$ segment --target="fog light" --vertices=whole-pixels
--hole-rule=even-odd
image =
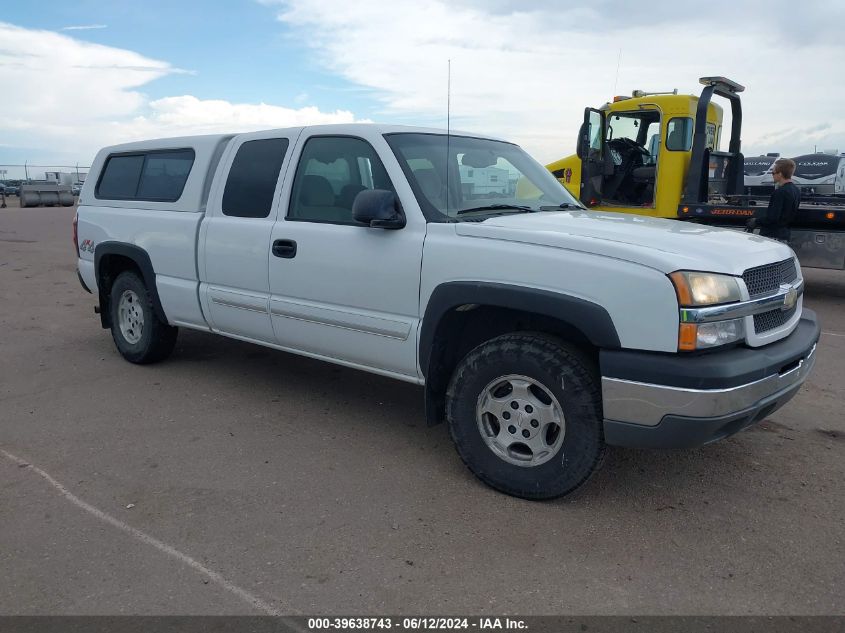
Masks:
[[[744,337],[744,324],[743,319],[732,319],[734,320],[719,321],[699,324],[697,329],[696,348],[699,349],[718,346],[734,342],[740,340]]]

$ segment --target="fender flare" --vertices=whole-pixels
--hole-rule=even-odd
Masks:
[[[617,331],[609,314],[605,308],[593,302],[561,293],[535,288],[498,283],[457,281],[443,283],[435,288],[427,303],[419,337],[419,361],[423,375],[427,376],[436,334],[440,322],[444,315],[462,305],[472,304],[513,309],[554,318],[566,323],[580,331],[598,349],[616,349],[621,347]]]
[[[149,254],[141,247],[131,244],[113,241],[100,242],[95,248],[94,259],[95,273],[98,287],[100,304],[102,308],[100,312],[101,320],[104,328],[110,327],[110,310],[106,309],[109,302],[109,297],[103,289],[102,278],[100,266],[103,257],[109,255],[116,255],[128,258],[136,264],[141,272],[144,283],[151,296],[154,310],[159,319],[167,323],[167,319],[160,301],[156,283],[156,275]]]

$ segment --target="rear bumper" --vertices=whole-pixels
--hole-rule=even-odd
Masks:
[[[806,379],[815,363],[815,352],[820,330],[814,312],[805,309],[798,325],[791,335],[776,343],[757,349],[739,348],[698,356],[669,355],[640,352],[608,351],[601,355],[605,438],[608,443],[621,446],[652,448],[687,448],[703,445],[731,435],[762,419],[782,406],[792,398]]]

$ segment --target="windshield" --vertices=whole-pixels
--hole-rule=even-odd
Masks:
[[[656,165],[659,148],[660,128],[660,112],[651,110],[646,111],[619,113],[608,116],[606,138],[607,144],[611,158],[616,166],[622,165],[624,157],[630,153],[633,143],[641,149],[642,165]],[[625,138],[628,142],[620,141]],[[670,149],[679,149],[670,146]]]
[[[433,220],[456,219],[470,219],[494,215],[550,210],[568,206],[583,208],[554,177],[551,173],[535,161],[518,146],[503,142],[463,136],[449,136],[447,149],[447,136],[439,134],[399,133],[386,135],[386,139],[394,152],[426,216]]]

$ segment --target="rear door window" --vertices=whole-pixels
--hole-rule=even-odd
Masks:
[[[269,216],[280,171],[289,143],[288,139],[279,138],[261,139],[244,142],[238,149],[229,172],[224,191],[222,203],[223,214],[227,216],[250,218],[265,218]]]

